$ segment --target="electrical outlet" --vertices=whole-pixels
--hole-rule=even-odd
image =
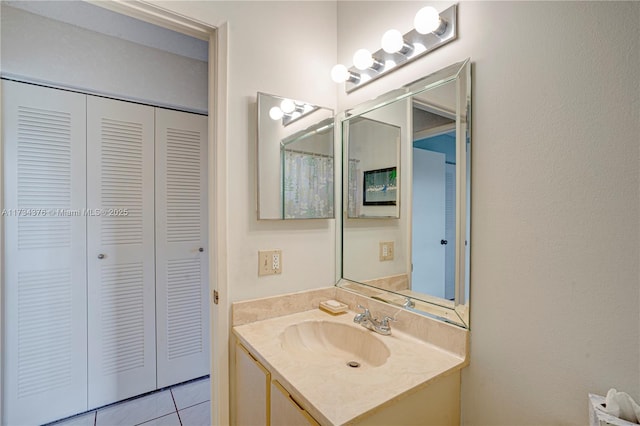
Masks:
[[[394,244],[393,240],[388,242],[380,242],[379,245],[379,260],[382,261],[389,261],[394,259]]]
[[[270,250],[266,251],[258,251],[258,275],[260,276],[277,274],[281,274],[282,262],[282,254],[281,250]]]

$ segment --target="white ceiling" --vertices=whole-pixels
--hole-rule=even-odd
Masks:
[[[150,47],[202,61],[208,61],[208,43],[204,41],[133,18],[125,16],[80,0],[57,0],[23,1],[11,0],[2,2],[2,4],[52,19]]]

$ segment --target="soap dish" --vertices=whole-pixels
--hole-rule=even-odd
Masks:
[[[346,312],[348,309],[348,305],[342,303],[335,300],[328,300],[326,301],[320,302],[319,307],[322,310],[331,314],[337,315]]]

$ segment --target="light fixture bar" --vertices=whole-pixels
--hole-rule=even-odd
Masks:
[[[360,79],[350,79],[345,82],[345,91],[349,93],[406,64],[456,39],[457,37],[457,11],[456,4],[439,13],[441,19],[446,23],[446,27],[444,31],[440,36],[433,33],[421,34],[414,29],[404,34],[403,38],[413,49],[405,53],[387,53],[382,48],[372,54],[375,59],[386,65],[376,68],[369,68],[361,71],[354,66],[348,70],[351,74],[360,75]]]
[[[286,127],[301,118],[306,116],[319,109],[317,105],[305,104],[301,107],[297,106],[296,110],[290,114],[284,114],[282,118],[282,125]]]

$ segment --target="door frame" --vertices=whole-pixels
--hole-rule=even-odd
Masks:
[[[226,211],[227,183],[226,179],[227,112],[228,23],[223,19],[216,25],[199,21],[176,13],[163,7],[140,0],[112,0],[108,1],[96,0],[85,0],[90,3],[109,10],[204,40],[209,42],[208,81],[208,167],[210,171],[208,178],[209,197],[208,206],[209,234],[209,259],[210,271],[209,280],[210,328],[211,418],[212,424],[229,425],[229,347],[224,343],[229,341],[229,313],[227,257],[227,216]],[[2,379],[4,328],[3,296],[4,282],[4,274],[0,274],[2,282],[0,289],[0,384]],[[4,207],[3,150],[0,148],[0,212]],[[4,248],[4,218],[0,216],[0,270],[3,270]],[[219,293],[219,304],[213,304],[214,290]],[[0,422],[3,415],[2,399],[0,399]],[[2,120],[0,119],[0,135],[2,135]],[[2,116],[2,106],[0,101],[0,117]],[[0,99],[2,99],[2,92],[0,87]]]

